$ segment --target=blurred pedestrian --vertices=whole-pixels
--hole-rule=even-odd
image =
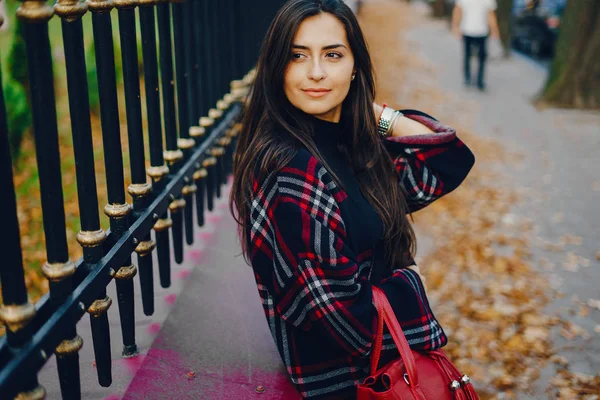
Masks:
[[[474,162],[474,156],[452,129],[424,113],[413,110],[397,110],[375,103],[375,86],[371,59],[357,18],[342,0],[290,0],[279,11],[265,37],[257,66],[255,80],[247,102],[237,146],[230,206],[239,224],[244,253],[252,267],[267,321],[289,376],[304,398],[356,399],[357,387],[368,375],[372,345],[378,315],[373,304],[373,287],[383,290],[413,349],[437,349],[446,344],[447,338],[430,308],[419,269],[414,264],[415,236],[407,214],[422,208],[456,188],[467,175]],[[382,357],[385,363],[399,357],[392,340],[385,342]]]
[[[457,36],[462,36],[464,45],[464,82],[466,86],[471,86],[471,72],[470,63],[472,51],[474,48],[478,55],[479,63],[477,78],[477,87],[481,90],[485,90],[485,64],[487,56],[487,40],[490,35],[499,41],[500,37],[497,19],[495,12],[497,7],[496,0],[456,0],[452,16],[452,31]]]

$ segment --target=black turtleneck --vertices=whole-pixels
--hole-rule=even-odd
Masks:
[[[381,243],[383,234],[383,224],[378,214],[361,192],[357,178],[345,155],[340,149],[340,145],[348,139],[347,135],[351,135],[351,131],[345,128],[339,123],[328,122],[311,116],[312,124],[314,128],[314,135],[313,139],[324,160],[339,179],[343,189],[348,197],[339,204],[347,235],[346,243],[359,257],[369,250],[373,252],[373,267],[371,277],[373,282],[384,277],[385,273],[381,264],[383,258],[383,248]]]

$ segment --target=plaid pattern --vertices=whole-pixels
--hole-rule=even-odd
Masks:
[[[372,284],[370,279],[372,250],[358,254],[348,246],[343,216],[345,194],[335,183],[325,168],[306,150],[300,150],[291,162],[280,171],[272,174],[261,182],[255,182],[249,223],[250,235],[251,261],[264,310],[273,337],[291,379],[304,398],[353,397],[356,385],[367,376],[376,314],[372,301]],[[421,121],[437,131],[438,135],[424,135],[419,142],[411,138],[407,142],[390,139],[386,145],[400,174],[400,182],[405,188],[411,210],[419,209],[456,187],[468,172],[473,162],[472,154],[456,137],[454,132],[427,116],[415,114]],[[412,348],[433,349],[446,345],[447,338],[432,312],[419,277],[411,270],[395,270],[391,276],[376,284],[385,291]],[[390,337],[386,334],[382,358],[384,362],[398,356]],[[430,161],[445,155],[446,161]],[[469,165],[461,170],[454,165]]]
[[[440,197],[454,190],[464,180],[474,163],[474,156],[461,140],[457,138],[455,130],[439,122],[427,114],[414,110],[402,110],[404,115],[429,127],[435,134],[387,138],[383,143],[393,158],[396,169],[399,173],[401,185],[405,191],[410,212],[416,211],[424,207]]]

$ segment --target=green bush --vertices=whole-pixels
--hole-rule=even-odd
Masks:
[[[12,42],[8,57],[8,70],[6,76],[3,80],[3,87],[5,104],[7,116],[8,131],[8,135],[12,156],[13,164],[16,164],[19,157],[21,144],[25,134],[32,125],[32,120],[28,89],[29,81],[28,74],[26,48],[24,38],[23,24],[17,20],[14,28]]]
[[[26,47],[24,37],[24,29],[23,24],[17,19],[14,27],[12,43],[8,56],[8,69],[7,74],[11,79],[20,83],[22,87],[27,88],[28,86],[28,75],[27,60]]]
[[[13,164],[17,161],[20,154],[20,147],[25,134],[32,125],[31,109],[27,98],[26,91],[18,81],[9,78],[3,83],[4,93],[4,97],[7,116],[9,142],[12,156]]]
[[[100,103],[98,89],[98,83],[96,71],[95,50],[95,46],[91,45],[87,46],[87,49],[85,53],[86,71],[89,97],[90,111],[96,115],[99,115],[100,107]]]

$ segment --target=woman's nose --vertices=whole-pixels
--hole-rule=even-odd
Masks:
[[[309,72],[309,79],[313,80],[314,81],[319,81],[325,78],[326,74],[322,67],[318,61],[314,61],[311,65]]]

